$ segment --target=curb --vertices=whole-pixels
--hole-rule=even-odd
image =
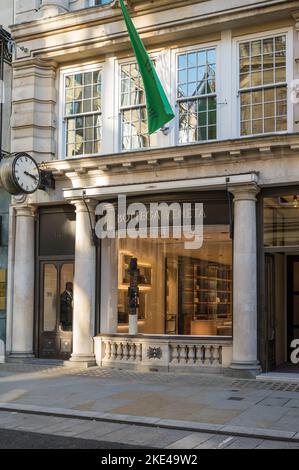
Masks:
[[[176,420],[139,416],[97,412],[92,412],[59,408],[51,408],[25,404],[21,405],[0,402],[0,411],[6,411],[28,414],[35,414],[39,415],[61,417],[75,419],[89,420],[123,424],[162,428],[176,430],[181,430],[193,432],[202,432],[214,434],[225,435],[229,434],[233,436],[240,437],[258,438],[266,440],[285,441],[299,442],[299,432],[293,431],[283,431],[271,429],[255,428],[250,428],[239,426],[210,424],[197,422]]]

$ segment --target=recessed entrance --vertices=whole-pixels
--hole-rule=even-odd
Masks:
[[[262,349],[265,353],[264,360],[264,367],[265,371],[294,372],[299,372],[299,364],[295,364],[291,357],[293,350],[291,344],[295,339],[299,339],[299,217],[298,197],[292,194],[288,196],[280,195],[264,198],[264,240],[265,262],[265,301],[264,338],[262,337]]]
[[[68,360],[72,352],[73,308],[74,255],[75,241],[75,214],[73,206],[64,206],[62,207],[42,208],[39,212],[38,227],[38,251],[37,264],[38,272],[36,290],[36,352],[39,358]]]
[[[267,339],[266,343],[267,351],[267,371],[276,370],[294,372],[299,372],[299,365],[291,363],[291,354],[293,350],[291,346],[292,341],[299,338],[299,255],[289,255],[285,253],[275,253],[271,254],[267,253],[265,258],[266,300],[267,322]]]
[[[299,338],[299,256],[289,256],[287,263],[287,317],[288,357],[290,357],[292,352],[292,348],[290,346],[293,340]]]
[[[52,262],[42,262],[40,270],[42,282],[41,295],[40,303],[41,307],[39,353],[39,357],[46,358],[69,359],[72,349],[73,300],[73,287],[74,265],[72,262],[50,261]]]

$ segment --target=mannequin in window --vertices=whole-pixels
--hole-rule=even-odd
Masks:
[[[67,282],[65,288],[64,292],[61,294],[60,299],[60,323],[62,330],[67,331],[71,331],[72,329],[73,304],[73,283],[71,282]]]

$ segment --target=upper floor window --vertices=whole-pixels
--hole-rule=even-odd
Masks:
[[[69,74],[65,75],[65,95],[64,112],[65,134],[65,155],[69,157],[92,154],[96,154],[100,152],[102,135],[101,134],[102,125],[101,106],[101,70],[95,70],[78,73]]]
[[[121,92],[120,103],[121,125],[121,130],[122,150],[130,150],[146,148],[156,145],[156,134],[149,136],[148,131],[147,114],[144,87],[137,63],[133,63],[129,64],[121,65]]]
[[[110,3],[112,3],[113,0],[94,0],[94,5],[104,5]]]
[[[211,49],[191,52],[178,55],[177,99],[179,110],[179,143],[187,143],[217,139],[217,108],[216,81],[216,48]]]
[[[241,136],[283,131],[287,131],[287,94],[286,71],[286,37],[284,34],[274,37],[244,42],[239,45],[239,80]]]

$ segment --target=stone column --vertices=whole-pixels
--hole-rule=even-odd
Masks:
[[[258,187],[254,182],[246,185],[241,185],[231,186],[229,189],[234,196],[234,222],[233,263],[233,357],[231,369],[237,370],[245,375],[252,375],[260,370],[259,363],[257,357],[257,271],[256,222],[256,196],[259,191]]]
[[[76,232],[75,255],[74,292],[73,323],[73,352],[70,361],[73,362],[83,363],[87,366],[94,365],[95,363],[93,338],[95,333],[95,289],[96,267],[96,252],[95,247],[92,242],[92,237],[89,217],[89,213],[93,225],[95,220],[95,210],[96,202],[90,201],[86,202],[90,213],[82,200],[72,202],[76,207]]]
[[[34,320],[34,263],[35,259],[34,244],[35,237],[34,222],[35,207],[29,206],[18,206],[15,208],[16,216],[15,253],[13,287],[12,316],[12,344],[10,357],[22,359],[29,357],[33,357],[33,342]]]

